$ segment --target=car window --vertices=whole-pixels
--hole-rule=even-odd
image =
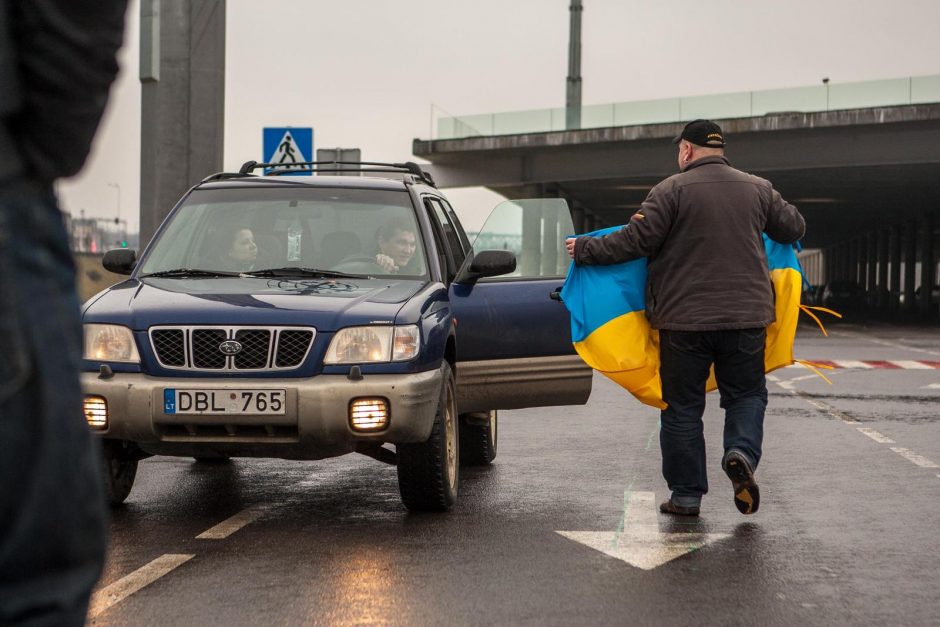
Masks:
[[[456,233],[460,242],[461,247],[464,251],[464,255],[468,254],[472,248],[469,240],[456,214],[453,209],[447,201],[443,199],[438,199],[454,227]]]
[[[445,209],[440,199],[433,197],[428,197],[427,200],[448,243],[453,261],[455,271],[460,268],[468,252],[468,249],[461,240],[459,226],[455,226],[455,222]]]
[[[425,248],[408,191],[341,188],[232,188],[195,190],[181,206],[142,263],[141,274],[184,268],[239,272],[298,266],[376,276],[427,277]]]
[[[536,278],[561,277],[566,276],[570,260],[565,250],[564,238],[575,233],[567,204],[564,199],[543,199],[506,201],[497,206],[487,219],[479,232],[474,234],[473,251],[477,253],[483,250],[510,250],[516,255],[517,267],[513,273],[483,280],[503,280],[507,277]]]

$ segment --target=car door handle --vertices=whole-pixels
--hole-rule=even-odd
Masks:
[[[549,297],[553,300],[560,301],[558,302],[563,302],[563,300],[561,296],[561,288],[558,288],[551,292],[550,291]]]

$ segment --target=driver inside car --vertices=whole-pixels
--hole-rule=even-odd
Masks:
[[[375,256],[375,263],[386,272],[394,274],[410,274],[412,270],[409,265],[413,260],[416,250],[416,238],[413,228],[400,218],[388,221],[378,230],[377,235],[378,252]]]

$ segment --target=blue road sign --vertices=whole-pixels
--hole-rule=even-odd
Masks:
[[[290,165],[313,160],[313,129],[309,127],[264,127],[263,132],[263,157],[265,163],[271,163],[284,164],[284,168],[291,169]],[[311,176],[311,172],[299,172],[291,175]],[[269,173],[273,168],[265,168],[265,174]],[[301,169],[304,166],[292,166]]]

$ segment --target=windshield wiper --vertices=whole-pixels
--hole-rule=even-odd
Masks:
[[[152,277],[163,278],[177,278],[200,277],[239,277],[242,273],[234,272],[186,268],[179,268],[177,269],[160,271],[142,275],[138,278],[148,278]]]
[[[312,268],[298,267],[284,267],[249,271],[241,274],[248,276],[268,278],[287,277],[295,277],[300,276],[304,277],[327,278],[348,278],[361,279],[372,278],[366,275],[352,274],[335,271]]]

